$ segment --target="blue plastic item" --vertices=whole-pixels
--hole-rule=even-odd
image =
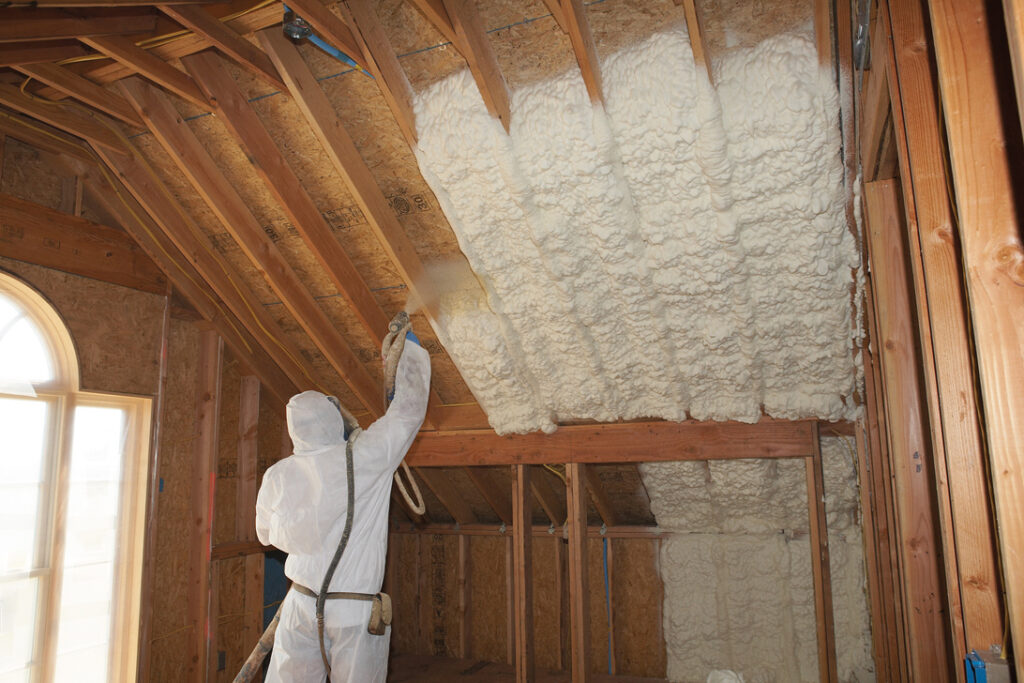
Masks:
[[[972,650],[965,658],[966,676],[967,683],[987,683],[986,666],[984,661],[979,655],[976,650]]]

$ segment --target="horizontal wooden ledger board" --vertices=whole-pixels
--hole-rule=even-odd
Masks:
[[[550,435],[540,433],[500,436],[492,431],[478,430],[421,433],[406,456],[407,464],[414,467],[515,464],[627,462],[806,457],[812,453],[812,421],[763,420],[755,424],[732,422],[660,422],[565,426]]]

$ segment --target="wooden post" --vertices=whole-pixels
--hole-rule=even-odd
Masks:
[[[879,23],[891,25],[892,49],[888,40],[874,47],[884,54],[875,63],[888,66],[895,76],[889,81],[910,250],[929,410],[945,546],[957,551],[944,553],[956,660],[960,661],[970,649],[985,650],[1002,639],[1004,621],[985,457],[982,446],[959,251],[956,244],[942,144],[934,65],[927,52],[918,48],[928,40],[923,7],[914,2],[890,7],[888,17],[882,3]]]
[[[458,538],[458,572],[457,576],[459,620],[459,645],[458,656],[463,659],[471,658],[472,644],[471,593],[471,571],[470,536],[461,533]]]
[[[517,683],[532,683],[535,679],[535,672],[533,628],[532,533],[532,517],[530,489],[530,465],[514,465],[513,524],[515,627],[515,674]]]
[[[990,26],[990,5],[976,0],[928,0],[954,188],[956,210],[967,278],[967,290],[973,324],[985,426],[1005,581],[1011,637],[1018,646],[1015,653],[1017,678],[1024,678],[1024,661],[1018,645],[1024,641],[1024,505],[1024,468],[1020,452],[1024,443],[1024,281],[1024,249],[1021,244],[1020,214],[1014,202],[1019,200],[1020,132],[1011,120],[1004,120],[1000,94],[1010,87],[1009,57],[991,39],[992,32],[1005,30],[998,24]]]
[[[566,467],[569,516],[568,522],[569,532],[569,584],[571,663],[572,683],[584,683],[587,678],[590,642],[589,585],[586,547],[587,505],[584,464],[580,463],[568,463]]]
[[[190,565],[188,602],[189,622],[193,629],[186,669],[186,680],[201,683],[205,680],[212,635],[210,620],[211,607],[210,602],[212,512],[216,471],[222,352],[222,341],[215,331],[204,331],[201,335],[197,385],[196,434],[195,449],[192,466]]]
[[[918,382],[920,362],[914,328],[901,225],[901,212],[895,182],[887,180],[865,184],[870,258],[874,283],[878,330],[876,341],[882,351],[882,368],[891,460],[896,491],[895,500],[899,530],[899,555],[903,562],[904,609],[909,649],[909,671],[912,680],[943,682],[951,680],[953,656],[948,647],[940,561],[941,548],[934,511],[936,504],[931,451],[925,433],[927,428],[921,388]]]
[[[256,541],[254,515],[259,483],[257,479],[258,467],[258,431],[260,396],[260,382],[256,376],[241,377],[239,402],[238,443],[237,449],[239,466],[236,514],[236,538],[245,541]],[[244,581],[244,598],[243,641],[247,647],[256,643],[262,634],[263,628],[264,557],[261,552],[245,556]]]
[[[820,680],[824,683],[837,683],[838,678],[836,666],[834,624],[830,570],[830,560],[825,509],[823,472],[818,427],[814,424],[811,445],[812,455],[804,459],[806,476],[809,518],[809,525],[817,627],[818,664]]]
[[[515,666],[516,658],[516,646],[515,605],[514,586],[515,580],[514,573],[514,544],[512,535],[505,534],[506,582],[506,660],[509,665]]]

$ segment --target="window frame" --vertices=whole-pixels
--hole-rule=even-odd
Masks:
[[[46,489],[40,493],[48,498],[38,506],[36,549],[31,567],[22,578],[38,578],[32,657],[31,683],[49,683],[55,676],[64,567],[64,553],[70,483],[71,453],[76,408],[90,406],[122,409],[125,418],[119,496],[108,658],[108,680],[112,683],[135,681],[139,656],[148,483],[151,464],[152,397],[80,390],[78,357],[72,335],[52,304],[38,292],[8,272],[0,271],[0,293],[9,297],[25,311],[28,318],[36,325],[48,346],[53,366],[52,380],[34,384],[36,397],[0,393],[0,397],[22,400],[39,400],[50,404],[44,446]]]

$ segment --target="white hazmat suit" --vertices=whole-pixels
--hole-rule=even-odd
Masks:
[[[293,396],[287,406],[287,422],[295,453],[266,470],[256,504],[256,531],[260,541],[288,553],[284,573],[296,583],[318,592],[342,536],[347,512],[346,444],[341,413],[323,394],[312,390]],[[425,416],[430,382],[430,356],[420,345],[407,341],[397,369],[394,399],[386,413],[358,436],[353,447],[355,506],[350,540],[330,583],[329,591],[374,594],[381,590],[385,565],[392,476],[414,440]],[[332,682],[385,683],[391,627],[381,637],[367,631],[371,608],[370,601],[331,599],[326,601],[324,642],[331,665]],[[283,604],[266,682],[321,683],[326,678],[317,631],[315,598],[290,590]]]

